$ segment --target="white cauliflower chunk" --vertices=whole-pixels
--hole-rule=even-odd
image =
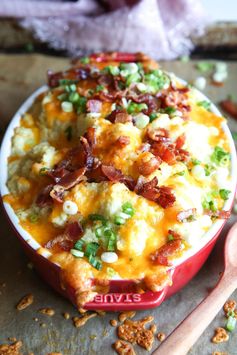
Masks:
[[[34,133],[32,129],[28,128],[21,127],[17,127],[15,130],[15,133],[12,139],[12,155],[17,155],[21,156],[25,154],[26,148],[27,147],[28,148],[34,146],[35,143],[36,145]]]

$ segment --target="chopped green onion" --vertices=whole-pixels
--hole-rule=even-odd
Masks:
[[[224,189],[220,189],[219,192],[220,197],[224,200],[228,200],[229,194],[232,192],[230,190]]]
[[[80,96],[77,92],[73,92],[69,94],[69,98],[68,98],[70,102],[74,103],[78,102],[79,98],[80,100]]]
[[[236,323],[236,318],[231,316],[229,316],[227,320],[225,328],[229,331],[231,332],[235,329]]]
[[[154,121],[157,117],[157,114],[155,113],[151,113],[149,117],[150,118],[150,122]]]
[[[68,141],[71,141],[72,137],[72,126],[68,126],[65,130],[64,132]]]
[[[57,96],[58,100],[62,101],[66,101],[67,99],[67,95],[68,97],[67,93],[63,93]]]
[[[74,246],[74,249],[81,251],[82,251],[85,244],[85,241],[81,239],[77,241]]]
[[[227,317],[231,317],[229,316],[234,317],[235,316],[235,312],[233,310],[229,310],[227,313]]]
[[[211,103],[209,101],[205,100],[197,102],[197,105],[202,107],[206,109],[207,111],[211,111],[210,106],[211,108]]]
[[[184,176],[185,174],[185,170],[181,171],[175,174],[176,175],[180,176]]]
[[[200,165],[201,163],[201,161],[197,159],[192,159],[192,164],[195,165]]]
[[[39,219],[39,215],[36,213],[31,213],[29,216],[29,221],[32,223],[36,223]]]
[[[67,101],[63,101],[61,104],[61,107],[63,111],[67,113],[72,112],[73,112],[73,106],[71,102]]]
[[[127,202],[123,204],[122,207],[122,211],[126,214],[132,217],[135,213],[135,210],[130,202]]]
[[[91,221],[101,221],[104,226],[106,224],[108,220],[103,216],[99,214],[91,214],[88,216]]]
[[[128,105],[127,110],[127,111],[129,114],[141,112],[143,110],[145,110],[149,107],[144,103],[140,103],[140,104],[138,103],[132,102]]]
[[[74,249],[71,249],[70,251],[73,256],[81,258],[84,256],[84,252]]]
[[[95,91],[98,92],[102,91],[106,88],[102,85],[97,85]]]
[[[120,71],[118,67],[116,66],[108,65],[110,66],[106,66],[103,70],[105,72],[109,73],[114,76],[115,76],[119,75]]]
[[[80,62],[83,64],[88,64],[90,62],[90,58],[88,57],[82,57],[81,59],[80,57]]]
[[[215,170],[213,166],[207,164],[206,163],[204,168],[205,174],[206,176],[210,176],[213,171]]]
[[[69,84],[71,85],[66,85],[65,87],[65,91],[69,93],[74,92],[76,92],[77,89],[76,84]]]
[[[121,217],[118,215],[116,217],[115,215],[114,222],[116,225],[121,225],[125,224],[125,219]]]
[[[224,166],[228,166],[228,165],[230,161],[230,154],[227,152],[223,150],[223,148],[216,146],[214,149],[214,151],[211,156],[211,160],[218,165]]]
[[[76,84],[78,83],[78,80],[66,79],[60,79],[59,82],[60,85],[62,86]]]
[[[176,108],[171,106],[169,106],[165,108],[164,111],[166,113],[169,115],[171,115],[176,112]]]
[[[86,103],[87,101],[85,97],[79,96],[79,97],[76,103],[75,104],[77,111],[77,113],[82,113],[86,112]]]
[[[216,212],[217,210],[217,204],[215,200],[211,199],[211,197],[207,196],[202,202],[202,207],[205,209],[211,210],[212,212]]]
[[[98,270],[101,270],[102,268],[102,261],[92,255],[91,254],[88,258],[89,263],[95,268]]]
[[[101,238],[103,236],[104,232],[104,227],[97,227],[95,230],[95,234],[97,238]]]
[[[167,236],[169,241],[173,241],[174,240],[174,236],[172,234],[168,234],[168,236]]]
[[[86,247],[85,252],[85,256],[88,257],[92,255],[93,256],[95,256],[99,248],[99,244],[94,242],[91,242],[87,244]]]
[[[209,62],[201,61],[202,62],[198,62],[196,65],[197,69],[202,72],[206,72],[213,69],[214,68],[214,64]]]
[[[141,79],[141,77],[139,73],[135,73],[128,75],[128,76],[126,80],[126,85],[127,87],[131,85],[131,84],[135,82],[139,82]]]
[[[46,167],[42,167],[39,171],[39,175],[46,175],[46,172],[50,169]]]

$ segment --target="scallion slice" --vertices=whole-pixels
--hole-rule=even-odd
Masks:
[[[232,316],[229,316],[226,323],[226,326],[225,326],[227,330],[231,332],[235,329],[236,323],[236,318]]]
[[[81,239],[77,241],[74,246],[74,249],[81,251],[83,251],[83,248],[85,244],[85,241]]]
[[[93,221],[101,221],[103,225],[107,225],[105,224],[109,221],[102,215],[98,214],[90,214],[89,217],[90,220]]]
[[[125,224],[125,219],[122,217],[118,215],[116,215],[114,219],[114,223],[117,225],[121,225]]]
[[[84,256],[84,252],[74,249],[71,249],[70,251],[73,256],[81,258]]]
[[[127,202],[123,204],[122,207],[122,212],[123,212],[128,215],[132,217],[135,213],[135,211],[131,203],[129,202]]]
[[[99,248],[99,244],[94,242],[91,242],[87,244],[86,247],[85,252],[85,256],[88,257],[92,255],[93,256],[95,256]]]
[[[102,268],[102,261],[92,255],[91,254],[88,258],[89,263],[95,268],[98,270],[101,270]]]
[[[229,194],[232,192],[230,190],[224,189],[220,189],[219,192],[220,197],[224,200],[228,200]]]
[[[61,104],[61,107],[64,112],[68,113],[73,112],[73,104],[71,102],[67,101],[63,101]]]

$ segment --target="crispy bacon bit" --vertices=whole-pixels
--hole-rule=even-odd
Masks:
[[[162,265],[166,266],[170,266],[171,265],[169,262],[168,257],[171,257],[180,250],[181,250],[182,244],[182,240],[180,239],[175,239],[168,242],[153,253],[150,254],[150,259],[153,263]]]
[[[122,171],[118,169],[111,165],[102,165],[101,168],[102,172],[107,179],[114,182],[121,182],[125,184],[130,190],[133,190],[135,185],[135,183],[132,177],[123,175]]]
[[[97,83],[104,86],[108,86],[112,84],[113,83],[113,79],[112,75],[108,74],[104,74],[100,75],[97,81],[99,82]]]
[[[210,217],[222,219],[228,219],[230,217],[231,213],[230,211],[219,210],[214,212],[210,210],[205,209],[204,214],[211,216]]]
[[[87,179],[86,178],[84,175],[86,171],[86,169],[85,167],[76,170],[72,172],[67,174],[61,179],[59,183],[64,189],[65,190],[67,190],[73,187],[83,180]],[[59,186],[58,184],[57,186]]]
[[[65,188],[63,186],[59,185],[54,185],[53,189],[50,191],[50,195],[52,198],[53,199],[60,203],[63,203],[63,199],[65,191]]]
[[[166,129],[162,128],[155,128],[149,127],[147,131],[147,137],[153,141],[160,142],[170,142],[169,133]]]
[[[91,169],[93,167],[94,157],[92,155],[92,149],[88,141],[85,137],[81,137],[80,140],[85,156],[85,164],[88,169]]]
[[[93,99],[89,99],[91,100],[88,100],[86,104],[87,112],[90,112],[97,113],[101,112],[102,106],[102,102],[98,100]]]
[[[160,187],[159,188],[159,196],[156,201],[161,207],[166,208],[172,207],[176,199],[173,193],[171,188],[166,186],[162,186]]]
[[[150,156],[149,160],[145,159],[147,158],[145,157],[141,159],[137,162],[138,170],[141,175],[147,176],[154,172],[157,168],[158,169],[162,161],[161,160],[159,157],[153,157],[155,156],[151,157]]]
[[[170,229],[168,231],[169,236],[170,235],[172,235],[175,240],[178,239],[182,239],[181,235],[178,233]]]
[[[170,90],[165,92],[161,97],[162,104],[162,108],[171,107],[173,107],[179,111],[181,111],[183,115],[182,116],[183,119],[186,119],[187,117],[188,112],[190,112],[191,108],[188,104],[188,99],[187,92],[190,90],[187,88],[175,88],[173,85]]]
[[[148,109],[142,111],[149,115],[151,113],[154,111],[157,111],[160,107],[160,101],[157,97],[150,95],[152,94],[145,93],[147,94],[143,94],[136,96],[134,95],[128,96],[128,99],[130,99],[134,102],[139,103],[145,103],[148,107]]]
[[[237,119],[237,103],[236,103],[229,99],[225,100],[224,100],[220,102],[220,105],[223,110],[228,114],[234,118]]]
[[[196,208],[190,208],[192,209],[185,210],[178,213],[176,219],[177,217],[177,221],[182,222],[182,223],[192,221],[194,216],[195,216],[196,212]]]
[[[73,68],[67,71],[54,73],[53,72],[49,70],[47,74],[48,74],[48,85],[51,87],[55,87],[59,86],[59,82],[61,79],[78,80],[84,80],[88,78],[90,74],[90,69],[88,68]]]
[[[176,150],[177,149],[181,149],[183,146],[185,142],[186,138],[185,134],[180,135],[176,140],[175,145]]]
[[[50,184],[43,188],[39,194],[36,199],[36,205],[37,205],[42,208],[43,207],[50,205],[52,202],[52,200],[50,196],[50,192],[53,188],[53,184]]]
[[[126,112],[119,110],[115,109],[117,110],[113,110],[106,118],[113,123],[121,123],[132,122],[132,116],[130,115]]]
[[[142,152],[148,152],[150,150],[151,146],[149,143],[143,143],[140,148],[139,150]]]
[[[130,137],[128,136],[121,136],[117,139],[116,143],[117,143],[119,147],[123,148],[125,146],[130,144]]]
[[[151,147],[151,152],[157,157],[159,157],[168,164],[171,165],[175,164],[176,162],[176,158],[173,145],[167,145],[160,142],[155,142]]]
[[[87,140],[91,148],[93,148],[96,144],[96,129],[92,127],[89,127],[87,130],[87,131],[84,136]]]
[[[151,180],[149,182],[145,182],[145,180],[141,177],[140,176],[135,187],[135,191],[136,193],[141,195],[146,198],[159,204],[162,208],[167,208],[171,207],[174,203],[176,199],[172,192],[171,188],[166,186],[157,187],[159,186],[157,186],[158,182],[158,181],[157,177],[155,177]]]
[[[132,116],[127,113],[121,112],[119,113],[117,113],[115,118],[114,123],[123,123],[132,122]]]
[[[53,239],[49,241],[45,244],[45,248],[46,248],[50,249],[54,247],[58,247],[61,250],[69,251],[73,246],[78,239],[83,235],[83,229],[79,222],[75,221],[77,222],[72,222],[67,224],[63,234],[57,236]]]
[[[102,165],[101,167],[102,171],[107,178],[111,181],[120,181],[124,176],[121,170],[115,168],[114,166],[110,165]]]

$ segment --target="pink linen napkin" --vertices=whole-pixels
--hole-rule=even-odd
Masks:
[[[126,51],[131,52],[142,51],[157,59],[172,59],[189,53],[193,47],[190,37],[191,34],[201,34],[207,22],[200,0],[106,0],[102,1],[90,0],[80,0],[76,2],[65,2],[58,0],[0,0],[0,17],[14,17],[19,18],[21,25],[33,31],[36,37],[44,42],[48,42],[50,46],[56,49],[66,49],[70,54],[75,56],[93,51]]]

